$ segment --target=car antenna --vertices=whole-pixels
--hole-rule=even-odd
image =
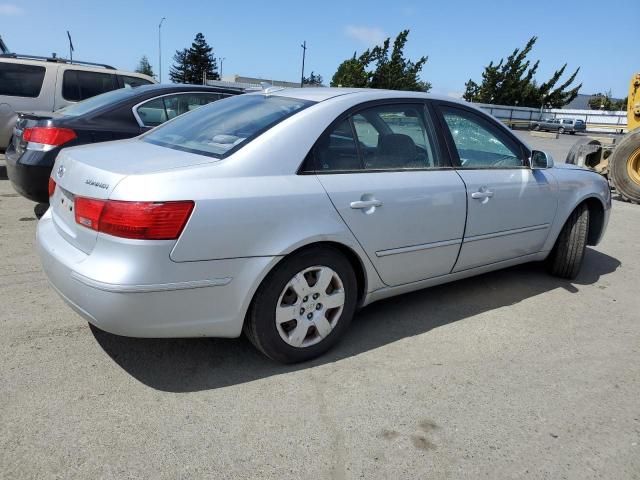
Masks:
[[[272,85],[267,82],[260,82],[260,86],[263,94],[268,95],[275,92],[279,91],[284,90],[284,87],[280,87]]]

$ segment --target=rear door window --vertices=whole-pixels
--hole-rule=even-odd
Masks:
[[[116,75],[107,73],[89,71],[73,70],[66,70],[63,76],[62,95],[65,100],[72,101],[80,101],[118,88]]]
[[[435,157],[425,120],[424,104],[386,105],[373,107],[362,111],[353,118],[363,158],[364,168],[372,170],[389,170],[420,169],[438,167],[439,159]]]
[[[0,95],[24,97],[34,98],[39,96],[43,83],[46,71],[46,67],[31,65],[24,65],[13,63],[0,63]]]

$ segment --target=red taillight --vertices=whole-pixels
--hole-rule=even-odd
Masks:
[[[52,197],[55,191],[56,185],[56,183],[52,177],[49,177],[48,182],[48,196],[49,198]]]
[[[154,240],[170,240],[179,238],[194,207],[194,201],[158,202],[135,202],[100,200],[76,197],[75,204],[75,217],[77,223],[93,230],[123,238]]]
[[[88,228],[98,231],[99,229],[99,222],[102,211],[107,201],[80,197],[76,197],[74,206],[76,223]]]
[[[76,134],[72,129],[52,127],[33,127],[29,128],[25,128],[23,132],[23,140],[27,142],[31,142],[54,146],[58,146],[77,138]]]

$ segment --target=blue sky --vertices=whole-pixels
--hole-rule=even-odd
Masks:
[[[537,79],[544,81],[563,63],[568,62],[568,70],[581,66],[578,79],[584,84],[581,94],[611,89],[614,96],[625,97],[630,76],[640,69],[639,43],[634,28],[625,26],[626,19],[640,19],[640,1],[506,1],[394,1],[326,0],[318,2],[246,0],[239,2],[171,1],[15,0],[0,0],[0,34],[11,49],[16,52],[47,55],[53,52],[66,56],[68,52],[66,29],[71,31],[75,47],[74,57],[85,60],[108,63],[123,69],[133,69],[143,54],[147,54],[157,74],[158,63],[158,23],[163,16],[167,18],[162,28],[163,75],[165,82],[174,50],[189,46],[196,32],[202,32],[213,47],[216,57],[224,57],[223,73],[296,81],[300,78],[301,44],[304,39],[308,44],[306,70],[320,73],[327,83],[342,60],[405,28],[411,29],[406,52],[410,58],[430,56],[421,76],[433,84],[433,93],[456,95],[463,91],[465,81],[470,78],[479,79],[482,69],[491,60],[506,56],[516,47],[521,46],[533,35],[540,37],[531,57],[542,60]]]

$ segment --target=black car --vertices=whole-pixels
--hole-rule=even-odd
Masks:
[[[190,85],[146,85],[116,90],[96,96],[52,113],[19,113],[13,137],[5,153],[8,175],[16,191],[28,199],[44,203],[48,202],[48,181],[56,156],[62,148],[79,145],[134,137],[170,119],[206,104],[229,96],[244,93],[243,89]]]

